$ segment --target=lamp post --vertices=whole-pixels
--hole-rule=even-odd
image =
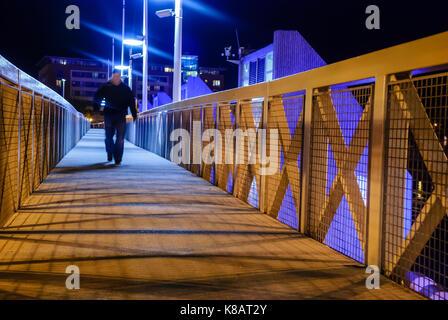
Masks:
[[[115,40],[112,36],[112,58],[111,67],[111,71],[110,75],[112,75],[114,66],[115,66]]]
[[[156,12],[156,15],[160,18],[164,18],[172,16],[176,17],[175,18],[175,28],[174,51],[174,63],[173,86],[173,102],[177,102],[181,100],[181,69],[182,47],[182,21],[183,17],[182,8],[182,0],[175,0],[175,8],[174,13],[172,9],[161,10]]]
[[[123,44],[130,46],[131,46],[129,53],[129,61],[128,76],[129,86],[132,90],[132,63],[134,59],[142,58],[145,59],[144,49],[142,54],[132,54],[132,47],[135,46],[144,46],[145,41],[143,40],[129,39],[125,39],[124,41],[123,39]],[[142,84],[142,101],[145,96],[143,90],[144,86]],[[141,84],[145,83],[144,74],[143,77],[143,83]],[[143,37],[139,37],[137,38],[141,38]],[[144,59],[143,64],[145,61]],[[143,105],[143,100],[142,102]]]
[[[181,100],[181,66],[182,44],[182,0],[175,0],[175,30],[174,53],[174,64],[173,95],[173,101],[176,102]]]
[[[60,80],[62,80],[62,93],[63,93],[62,95],[65,100],[65,87],[66,79],[64,78]]]
[[[125,0],[123,0],[122,13],[122,39],[121,56],[121,66],[123,66],[124,62],[124,45],[125,27]],[[123,76],[123,68],[121,71],[121,76]]]
[[[143,40],[143,65],[142,88],[142,111],[147,111],[148,92],[147,88],[148,80],[148,0],[143,0],[143,28],[142,32]]]

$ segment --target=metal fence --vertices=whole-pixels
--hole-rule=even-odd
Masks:
[[[26,199],[40,184],[50,171],[79,140],[85,133],[89,127],[89,122],[67,102],[53,91],[18,69],[0,55],[0,182],[1,186],[0,201],[0,226],[21,206]]]
[[[144,112],[136,123],[128,121],[127,139],[139,146],[174,161],[210,182],[295,229],[366,265],[377,265],[386,276],[432,299],[448,299],[447,259],[448,115],[447,71],[448,67],[448,32],[302,73],[268,82],[177,102]],[[174,129],[185,129],[179,134],[172,134]],[[238,137],[237,130],[245,134]]]
[[[425,76],[400,75],[394,76],[388,87],[388,129],[387,172],[385,196],[385,223],[384,266],[386,274],[398,281],[433,299],[447,299],[448,277],[448,221],[447,217],[448,199],[448,141],[448,73],[438,73],[433,75]]]

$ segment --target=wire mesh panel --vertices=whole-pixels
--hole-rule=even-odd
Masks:
[[[42,150],[42,179],[45,179],[47,177],[49,170],[49,162],[48,164],[49,158],[49,102],[48,100],[44,100],[43,111],[43,124],[42,122],[43,129]]]
[[[59,164],[61,154],[60,153],[60,128],[60,110],[61,108],[57,105],[56,104],[55,113],[55,166],[58,162]]]
[[[309,219],[308,231],[311,236],[340,252],[360,262],[364,262],[366,238],[367,191],[369,147],[368,149],[370,119],[372,100],[372,86],[366,86],[348,89],[330,90],[325,88],[316,92],[313,97],[313,113],[310,180]]]
[[[158,139],[158,142],[160,151],[160,155],[161,157],[165,157],[166,153],[166,149],[167,129],[167,114],[166,112],[162,112],[162,113],[158,119],[159,123],[160,131]]]
[[[261,184],[259,172],[260,168],[259,156],[257,152],[257,138],[258,130],[261,126],[262,120],[262,116],[263,102],[248,101],[240,104],[240,111],[238,129],[241,130],[241,137],[237,146],[237,158],[236,162],[237,166],[235,178],[234,196],[239,198],[256,208],[259,208],[259,191],[261,188]]]
[[[173,114],[173,131],[178,129],[182,129],[182,111],[175,111]],[[181,139],[182,138],[177,138],[180,139],[177,141],[173,141],[172,144],[173,148]],[[182,151],[184,151],[183,149]],[[171,132],[170,133],[171,135]]]
[[[33,190],[36,189],[42,180],[42,174],[41,170],[42,168],[41,164],[42,156],[42,109],[43,101],[41,97],[35,97],[34,108],[33,134],[33,172],[34,170],[33,177]]]
[[[4,84],[0,84],[0,97],[1,101],[0,116],[0,177],[1,188],[0,209],[0,221],[3,222],[6,217],[8,212],[14,212],[18,206],[17,190],[18,186],[18,154],[19,124],[19,94],[17,89]]]
[[[215,130],[216,108],[212,105],[205,105],[202,109],[202,137],[204,137],[204,132],[210,129]],[[214,161],[205,161],[203,156],[201,162],[202,177],[209,182],[214,183]],[[202,149],[203,153],[208,153],[210,157],[210,160],[214,158],[216,154],[216,151],[214,145],[216,146],[216,142],[212,136],[208,141],[202,140]],[[207,150],[211,150],[209,153]],[[208,158],[205,156],[206,160]]]
[[[32,95],[28,93],[22,92],[21,95],[20,127],[20,199],[24,199],[31,193],[32,189],[32,133],[32,119],[33,115],[32,100]]]
[[[86,119],[79,114],[71,105],[62,106],[57,103],[53,104],[39,93],[35,93],[34,89],[53,95],[54,101],[61,101],[61,97],[55,95],[34,79],[30,80],[26,74],[24,77],[25,81],[19,85],[11,81],[14,77],[9,76],[3,78],[4,73],[16,67],[10,65],[6,69],[4,59],[0,77],[0,211],[0,226],[5,223],[7,218],[17,211],[26,199],[47,175],[51,164],[52,168],[63,156],[63,150],[61,137],[63,133],[69,139],[71,146],[75,144],[86,131]],[[67,108],[73,116],[70,119],[71,125],[64,126],[62,115],[62,108]],[[76,126],[83,131],[75,132],[69,131]],[[50,128],[54,136],[50,138]],[[52,115],[50,115],[50,104],[52,109]],[[23,79],[19,76],[17,80]]]
[[[388,89],[388,135],[387,162],[384,211],[384,255],[383,268],[386,275],[399,282],[432,299],[448,300],[448,217],[448,141],[448,74],[444,73],[411,79],[406,75],[393,76]]]
[[[191,117],[191,110],[184,110],[180,112],[181,114],[181,128],[187,132],[190,137],[191,131],[191,123],[190,125]],[[186,152],[186,158],[188,162],[190,158],[190,139],[187,139],[189,140],[185,142],[185,148],[186,146],[187,150],[182,150],[182,152]],[[187,163],[182,162],[180,165],[184,168],[188,170],[189,168],[189,164]]]
[[[303,139],[303,120],[304,94],[299,96],[281,97],[273,98],[269,105],[267,123],[267,141],[269,141],[268,150],[276,148],[279,155],[279,159],[271,159],[271,161],[277,161],[278,170],[275,174],[267,176],[266,199],[267,197],[267,213],[276,218],[283,223],[295,229],[298,228],[301,197],[301,158]],[[278,130],[279,142],[270,139],[271,130]]]
[[[172,112],[168,112],[167,115],[167,134],[165,138],[166,140],[167,149],[166,150],[166,159],[170,160],[170,156],[171,150],[174,144],[170,139],[170,136],[172,132],[174,129],[174,123],[173,121],[174,117],[174,113]]]
[[[236,104],[220,104],[218,109],[219,115],[218,127],[221,137],[220,153],[221,157],[221,163],[216,165],[216,171],[217,185],[222,189],[230,193],[233,193],[233,179],[235,159],[235,152],[236,138],[234,134],[235,126],[235,114]]]
[[[49,170],[51,170],[54,166],[54,157],[55,147],[54,149],[55,143],[55,106],[52,100],[49,105]]]
[[[190,135],[191,140],[190,167],[191,172],[197,175],[200,175],[200,166],[202,151],[202,133],[201,112],[201,108],[195,108],[191,110],[192,114],[192,120],[191,137]]]
[[[140,127],[140,132],[141,130],[139,145],[141,148],[145,148],[145,143],[147,134],[146,130],[147,124],[147,117],[145,116],[143,116],[141,120],[139,125]]]

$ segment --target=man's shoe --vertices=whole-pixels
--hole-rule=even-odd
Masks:
[[[108,158],[108,162],[109,162],[113,160],[113,156],[112,155],[108,155],[108,156],[107,160]]]
[[[119,160],[115,160],[115,165],[120,165],[121,164],[121,160],[117,161]]]

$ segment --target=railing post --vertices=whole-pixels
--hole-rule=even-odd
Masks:
[[[259,210],[265,213],[267,212],[266,190],[267,186],[267,179],[266,175],[260,175],[260,182],[261,188],[259,195]],[[258,129],[267,130],[267,120],[269,108],[269,94],[268,92],[264,98],[262,111],[261,128]],[[267,145],[267,135],[270,134],[266,131],[263,137],[264,141],[261,141],[261,145],[265,145],[264,150],[265,154],[262,154],[260,149],[259,151],[260,171],[261,172],[262,163],[263,159],[266,154],[268,146]],[[260,143],[257,145],[260,146]],[[257,136],[260,137],[260,135]]]
[[[32,114],[30,121],[32,122],[31,125],[32,130],[31,145],[31,168],[29,168],[29,169],[31,173],[31,188],[30,192],[32,192],[34,188],[35,170],[35,152],[34,148],[35,132],[34,134],[35,128],[35,93],[33,89],[32,100],[32,104],[31,106],[32,110],[31,114]]]
[[[168,145],[169,133],[170,135],[169,130],[168,120],[169,118],[169,114],[168,110],[165,114],[165,120],[166,118],[165,125],[165,137],[164,141],[165,145],[165,154],[164,158],[167,159],[169,158],[168,149]]]
[[[217,159],[221,158],[221,163],[222,161],[222,152],[223,151],[218,148],[223,146],[222,145],[220,146],[221,141],[219,141],[220,139],[218,138],[219,130],[220,108],[221,104],[217,103],[215,108],[216,112],[215,113],[216,117],[215,124],[215,135],[214,140],[215,138],[214,144],[215,142],[214,160],[213,181],[213,185],[218,185],[218,177],[217,172],[218,168],[217,163]]]
[[[40,172],[39,177],[39,183],[43,182],[44,169],[43,165],[44,161],[44,149],[43,151],[44,143],[44,115],[45,109],[44,105],[45,105],[44,97],[42,94],[41,99],[41,116],[40,135],[40,159],[39,168]]]
[[[367,245],[366,264],[378,266],[381,270],[382,254],[382,234],[383,212],[383,187],[386,168],[385,167],[385,151],[386,143],[385,139],[387,111],[387,89],[389,79],[387,75],[377,75],[375,84],[371,125],[370,136],[370,148],[369,153],[370,157],[369,166],[369,201],[367,221]]]
[[[239,156],[238,142],[239,142],[238,136],[236,136],[234,140],[234,147],[233,145],[234,151],[234,162],[233,166],[234,170],[233,169],[232,183],[232,187],[233,195],[236,195],[236,183],[237,173],[238,169],[237,160]],[[241,100],[238,100],[236,105],[235,108],[235,132],[239,132],[237,131],[240,127],[241,104]]]
[[[19,107],[18,114],[18,152],[18,159],[17,180],[17,208],[21,207],[20,206],[21,196],[21,178],[20,180],[21,172],[21,124],[22,102],[21,95],[22,97],[21,89],[21,85],[20,70],[18,70],[18,109]]]
[[[189,143],[189,147],[188,152],[189,150],[188,160],[189,158],[187,167],[190,172],[191,172],[192,168],[191,161],[192,163],[192,150],[193,146],[192,142],[193,122],[193,115],[194,109],[191,109],[189,112],[189,137],[190,135]]]
[[[309,205],[308,203],[311,178],[311,143],[312,127],[313,105],[313,88],[307,88],[305,94],[305,99],[303,127],[302,163],[301,174],[302,179],[301,186],[301,203],[299,227],[299,231],[306,234],[308,230],[308,221]]]
[[[49,99],[48,104],[48,113],[47,132],[47,138],[46,136],[47,142],[47,175],[49,174],[50,168],[50,148],[51,138],[50,131],[51,125],[50,127],[51,121],[51,99]]]

